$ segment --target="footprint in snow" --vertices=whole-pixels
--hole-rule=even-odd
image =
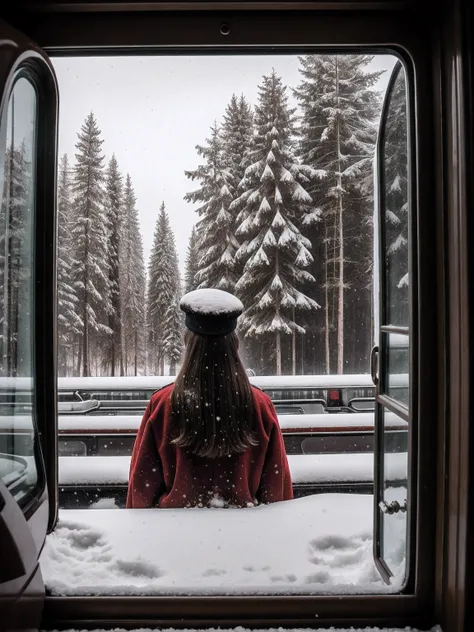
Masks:
[[[308,561],[317,566],[326,566],[332,568],[336,568],[352,566],[358,566],[366,557],[369,544],[367,534],[363,534],[350,538],[346,538],[339,536],[330,535],[315,539],[309,542],[309,556]]]
[[[98,562],[107,563],[112,561],[111,547],[105,539],[103,533],[99,531],[86,526],[74,523],[61,523],[49,537],[51,541],[55,541],[56,558],[70,559],[71,561],[90,562]]]
[[[329,583],[331,578],[330,575],[327,571],[321,571],[310,575],[305,578],[305,584],[324,584]]]
[[[310,541],[310,546],[315,550],[322,551],[326,551],[329,549],[338,549],[340,550],[353,548],[353,539],[345,537],[334,535],[327,535]]]
[[[103,538],[103,534],[100,532],[88,529],[90,530],[75,531],[71,531],[67,537],[71,545],[78,549],[83,550],[93,548],[99,546],[103,546],[106,544]]]
[[[315,565],[320,566],[328,565],[328,558],[315,555],[312,554],[311,547],[310,550],[310,555],[309,560],[311,563]]]
[[[91,529],[87,524],[79,523],[74,522],[60,519],[57,523],[55,530],[56,531],[60,529],[64,529],[72,531],[75,530],[81,531]]]
[[[84,551],[98,546],[101,547],[106,546],[106,542],[103,540],[104,535],[101,531],[93,529],[91,527],[77,523],[59,522],[54,532],[55,537],[66,540],[70,547]]]
[[[294,583],[298,580],[297,579],[296,575],[292,574],[285,574],[281,575],[275,575],[270,577],[270,580],[274,583]]]
[[[166,574],[153,564],[141,560],[131,561],[117,560],[114,565],[117,570],[123,574],[133,577],[145,577],[149,579],[158,579]]]
[[[359,565],[363,559],[365,555],[365,547],[360,547],[353,552],[345,553],[339,553],[334,555],[334,557],[326,562],[329,566],[338,568],[342,566]]]

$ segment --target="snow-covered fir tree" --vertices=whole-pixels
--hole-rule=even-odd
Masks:
[[[142,237],[140,231],[136,199],[130,175],[127,173],[123,195],[121,233],[119,253],[120,257],[120,290],[122,314],[122,349],[124,364],[124,371],[126,375],[136,375],[145,371],[146,359],[146,334],[145,307],[146,279]]]
[[[211,134],[206,145],[200,145],[196,146],[197,153],[203,158],[203,162],[195,171],[185,171],[186,176],[192,180],[200,183],[199,189],[186,194],[184,200],[201,205],[196,210],[200,217],[197,226],[197,230],[199,238],[199,253],[198,270],[195,278],[200,288],[210,287],[233,292],[237,278],[235,268],[235,254],[239,245],[235,237],[234,215],[228,210],[233,197],[229,183],[229,171],[226,167],[224,159],[223,146],[219,128],[215,124],[211,129]]]
[[[247,166],[248,152],[253,140],[253,130],[254,126],[252,109],[243,95],[238,98],[234,93],[225,111],[221,128],[221,132],[223,156],[223,162],[227,169],[227,178],[233,197],[237,197],[237,193],[238,187],[244,176],[245,170]]]
[[[5,151],[3,192],[0,216],[2,231],[0,237],[0,266],[2,273],[0,279],[1,290],[0,307],[1,333],[2,374],[11,377],[31,375],[31,351],[28,336],[19,336],[20,331],[31,331],[30,313],[31,295],[30,281],[32,277],[31,262],[25,246],[33,230],[31,223],[33,208],[31,177],[31,162],[27,154],[26,146],[24,142],[16,146],[10,145]],[[4,274],[6,267],[9,275]]]
[[[198,269],[198,241],[195,226],[193,226],[189,240],[186,256],[185,267],[185,291],[186,293],[191,291],[197,289],[198,285],[196,281],[196,276]]]
[[[175,375],[177,366],[181,358],[183,350],[183,336],[184,326],[182,312],[179,306],[179,291],[174,301],[169,306],[165,316],[165,324],[166,336],[164,342],[164,352],[169,364],[169,375]]]
[[[302,160],[316,170],[325,173],[325,179],[312,179],[309,189],[314,201],[315,209],[322,221],[309,230],[309,234],[315,246],[315,263],[311,270],[324,288],[324,321],[316,324],[324,333],[325,371],[342,373],[346,367],[353,371],[365,370],[371,342],[371,291],[372,236],[371,232],[372,200],[372,163],[376,133],[376,124],[380,109],[379,95],[373,88],[380,76],[381,71],[369,72],[367,67],[373,59],[370,55],[311,55],[300,58],[303,79],[296,92],[301,109],[300,152]],[[348,364],[346,355],[352,359]],[[330,349],[335,349],[335,358]]]
[[[104,208],[104,171],[101,134],[92,111],[87,117],[80,130],[76,147],[73,187],[74,195],[72,236],[74,241],[76,265],[75,276],[75,288],[78,296],[79,316],[82,322],[80,338],[81,351],[79,355],[77,373],[86,376],[91,375],[91,340],[98,345],[111,333],[107,323],[110,310],[108,283],[106,218]]]
[[[387,253],[387,270],[391,293],[390,310],[390,323],[407,326],[409,322],[409,309],[408,244],[408,207],[407,116],[407,101],[405,75],[402,68],[395,81],[393,88],[393,94],[390,104],[390,115],[387,119],[385,130],[384,160],[385,166],[384,178],[385,182],[385,213]]]
[[[108,325],[111,331],[106,341],[105,354],[103,363],[107,368],[107,373],[114,377],[119,370],[120,375],[124,375],[124,367],[122,351],[122,315],[120,285],[120,275],[119,252],[122,216],[123,190],[123,179],[114,153],[109,162],[106,174],[105,191],[105,210],[107,241],[107,265],[109,304]]]
[[[171,306],[175,304],[180,288],[180,278],[175,239],[164,203],[162,203],[158,214],[148,268],[147,307],[148,355],[148,369],[157,374],[163,375],[165,370],[166,350],[166,342],[170,333],[169,326],[170,321],[165,317]]]
[[[290,336],[297,332],[304,333],[304,329],[295,321],[298,312],[316,310],[319,306],[317,302],[300,291],[301,284],[315,280],[305,269],[313,260],[310,250],[311,244],[298,227],[304,217],[309,218],[312,211],[312,200],[305,187],[313,170],[306,165],[298,163],[292,149],[294,117],[294,110],[289,107],[285,88],[280,77],[274,72],[264,77],[259,89],[259,99],[255,111],[255,139],[248,156],[249,163],[240,187],[243,193],[231,204],[231,210],[238,211],[238,235],[242,242],[236,257],[244,263],[243,275],[235,287],[246,308],[239,324],[246,337],[272,336],[274,342],[276,374],[282,373],[282,336]]]
[[[60,160],[58,179],[57,207],[58,211],[58,238],[57,259],[58,325],[58,369],[60,377],[68,374],[69,363],[73,360],[73,347],[82,327],[82,322],[78,314],[78,299],[73,280],[75,265],[74,255],[75,251],[71,233],[72,191],[71,175],[68,157],[65,153]]]

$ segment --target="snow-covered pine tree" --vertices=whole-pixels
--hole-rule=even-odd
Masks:
[[[237,197],[237,193],[238,187],[244,176],[245,170],[247,166],[248,150],[251,146],[253,138],[253,132],[254,126],[252,109],[242,94],[238,99],[234,93],[225,111],[221,128],[222,148],[223,156],[222,158],[227,170],[227,178],[233,197]]]
[[[200,217],[197,226],[199,249],[198,271],[195,278],[199,288],[211,287],[233,292],[237,279],[235,268],[235,254],[238,248],[238,244],[234,232],[234,215],[228,210],[233,198],[229,182],[229,171],[226,167],[222,150],[223,146],[219,128],[215,124],[211,129],[211,135],[206,145],[196,145],[197,153],[205,160],[195,171],[185,171],[185,175],[193,181],[197,180],[200,184],[200,188],[185,195],[184,199],[189,202],[201,204],[196,210]]]
[[[301,136],[300,153],[303,162],[326,173],[325,180],[312,182],[309,188],[323,223],[312,228],[309,234],[315,243],[316,265],[324,271],[325,301],[325,342],[326,370],[330,373],[330,348],[336,351],[335,361],[337,372],[365,370],[371,342],[371,316],[370,301],[372,238],[370,226],[372,195],[372,162],[376,132],[376,123],[380,110],[380,97],[373,89],[382,71],[369,72],[367,67],[373,58],[367,55],[345,55],[311,55],[300,58],[303,79],[296,92],[302,112],[300,131]],[[353,344],[349,363],[343,350]],[[329,344],[334,331],[336,335],[336,345]]]
[[[180,288],[180,278],[178,260],[174,235],[170,225],[169,218],[163,201],[160,207],[155,229],[153,243],[148,266],[148,282],[147,295],[148,367],[153,373],[164,375],[166,354],[166,342],[169,332],[166,315],[170,306],[174,304]]]
[[[109,162],[106,174],[105,191],[105,203],[104,207],[106,220],[107,242],[107,266],[110,309],[108,316],[108,325],[111,331],[107,339],[106,351],[103,362],[107,369],[107,373],[114,377],[117,369],[120,375],[124,375],[124,367],[122,351],[122,314],[120,284],[120,274],[119,253],[122,217],[123,189],[123,179],[114,153]]]
[[[408,234],[407,141],[407,101],[405,75],[402,69],[396,79],[390,107],[391,114],[387,121],[385,133],[386,144],[384,153],[385,159],[385,211],[387,254],[387,273],[390,280],[390,289],[392,293],[390,305],[390,323],[407,326],[409,322],[409,308],[408,245]]]
[[[30,223],[32,216],[31,181],[31,162],[28,158],[25,144],[23,141],[20,145],[8,147],[5,153],[4,172],[4,182],[1,209],[1,218],[3,229],[0,238],[0,251],[2,275],[0,281],[2,288],[0,307],[0,315],[2,322],[2,373],[6,376],[13,377],[31,374],[30,344],[25,335],[19,338],[18,331],[30,331],[29,306],[31,298],[30,283],[32,271],[26,264],[29,255],[25,252],[25,244],[33,229]],[[5,266],[8,270],[8,278],[4,276]],[[25,347],[19,347],[23,343]]]
[[[179,305],[179,297],[180,291],[168,308],[165,318],[165,323],[166,337],[164,341],[164,351],[169,364],[169,375],[176,375],[176,369],[181,357],[183,349],[183,341],[184,325],[181,311]]]
[[[236,234],[243,240],[236,257],[244,262],[243,275],[235,287],[245,306],[240,325],[246,337],[258,337],[270,333],[274,340],[275,349],[276,374],[280,375],[282,371],[281,339],[282,335],[291,335],[296,331],[304,334],[304,330],[295,320],[296,311],[316,310],[319,306],[316,302],[298,289],[303,283],[315,280],[305,269],[312,262],[311,243],[298,228],[301,218],[310,214],[312,209],[312,200],[304,186],[309,175],[313,173],[311,168],[298,162],[292,150],[294,110],[289,108],[287,95],[281,79],[274,71],[264,78],[259,88],[259,102],[255,109],[255,140],[248,157],[249,163],[240,187],[243,193],[231,204],[231,209],[239,212],[237,220],[240,224]]]
[[[72,237],[74,241],[76,265],[75,286],[78,297],[79,310],[78,314],[82,321],[81,340],[81,352],[79,356],[77,373],[88,377],[91,373],[91,337],[98,343],[111,333],[107,323],[107,317],[110,310],[108,284],[106,219],[103,204],[104,192],[103,188],[104,174],[101,133],[92,111],[86,118],[78,135],[76,161],[74,170],[73,189],[74,193]]]
[[[60,161],[58,179],[57,207],[58,211],[58,231],[57,272],[58,312],[57,320],[58,326],[58,371],[60,376],[67,376],[68,368],[73,361],[73,348],[75,340],[81,331],[82,322],[78,314],[78,299],[73,281],[75,265],[74,256],[74,246],[71,234],[72,186],[69,162],[67,154],[64,154]]]
[[[189,240],[186,256],[185,267],[185,291],[186,293],[196,289],[198,285],[195,279],[198,269],[198,241],[195,226],[193,226]]]
[[[142,238],[140,231],[138,213],[136,206],[136,199],[130,175],[126,175],[123,197],[121,233],[119,250],[120,256],[120,287],[122,314],[122,350],[124,362],[124,371],[126,375],[132,374],[136,375],[145,371],[146,359],[146,341],[145,302],[146,280]]]

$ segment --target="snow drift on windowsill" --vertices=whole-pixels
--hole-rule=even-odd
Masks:
[[[403,581],[405,516],[401,514],[393,515],[387,523],[386,542],[390,544],[387,560],[395,575],[393,584],[387,587],[380,578],[372,560],[372,496],[327,494],[247,509],[116,510],[112,509],[61,510],[58,526],[47,539],[41,558],[41,568],[46,585],[53,595],[212,594],[265,594],[384,593],[398,591]]]

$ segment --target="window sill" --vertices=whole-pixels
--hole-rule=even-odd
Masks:
[[[178,596],[207,595],[257,595],[386,594],[401,591],[405,560],[397,558],[397,552],[403,549],[405,522],[403,516],[394,516],[392,568],[400,568],[400,577],[389,586],[385,585],[376,571],[372,556],[373,497],[369,495],[320,494],[282,503],[247,509],[116,510],[110,509],[62,510],[56,530],[49,536],[41,558],[42,573],[49,591],[55,596],[115,595]]]

